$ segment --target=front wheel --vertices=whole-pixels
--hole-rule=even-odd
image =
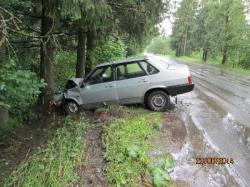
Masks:
[[[73,101],[67,101],[65,105],[65,110],[66,114],[70,115],[74,115],[78,113],[79,111],[79,107],[77,103]]]
[[[169,96],[163,91],[158,90],[156,91],[152,91],[154,92],[150,93],[147,99],[147,105],[150,109],[154,111],[158,111],[160,112],[164,111],[168,108],[170,101]]]

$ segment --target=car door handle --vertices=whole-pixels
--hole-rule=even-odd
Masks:
[[[137,82],[139,83],[144,82],[142,83],[150,82],[146,79],[143,79]]]
[[[114,85],[110,85],[112,84],[105,86],[105,88],[114,88],[116,86]]]

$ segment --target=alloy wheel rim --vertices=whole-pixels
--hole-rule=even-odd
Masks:
[[[161,108],[165,105],[166,101],[165,97],[159,94],[154,96],[153,97],[151,101],[152,105],[156,108]]]
[[[68,107],[70,112],[72,113],[76,113],[78,110],[78,106],[74,103],[69,103]]]

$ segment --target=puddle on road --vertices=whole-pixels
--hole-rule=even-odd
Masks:
[[[238,123],[234,118],[232,114],[228,113],[223,119],[222,121],[226,131],[233,132],[238,136],[239,142],[240,144],[245,145],[245,146],[249,151],[250,149],[250,128],[244,126]]]
[[[173,157],[175,161],[175,168],[171,176],[174,180],[179,181],[185,181],[190,186],[209,186],[213,187],[218,186],[239,186],[234,179],[229,173],[224,165],[196,165],[196,158],[203,157],[220,157],[214,150],[211,146],[210,143],[205,140],[201,131],[197,129],[190,116],[184,113],[183,112],[181,117],[185,123],[185,128],[187,129],[187,133],[186,142],[180,150],[176,149],[173,145],[172,152],[173,150]]]
[[[204,136],[201,131],[197,129],[191,118],[187,114],[183,113],[181,117],[185,123],[185,128],[187,129],[187,133],[186,142],[181,150],[177,151],[174,151],[173,156],[175,160],[176,166],[174,171],[171,175],[173,179],[178,180],[183,180],[187,182],[191,186],[238,186],[237,182],[235,181],[233,176],[230,175],[224,165],[196,165],[196,158],[203,157],[220,157],[214,150],[209,142],[204,139]]]
[[[154,146],[154,149],[149,154],[152,160],[157,160],[160,156],[160,158],[169,156],[170,152],[175,162],[175,166],[170,174],[172,179],[177,185],[182,187],[185,186],[195,187],[206,186],[211,187],[230,186],[239,186],[232,175],[228,171],[225,165],[196,165],[196,158],[203,157],[221,157],[216,152],[210,142],[208,142],[204,136],[204,132],[203,132],[196,127],[191,118],[187,113],[177,108],[173,111],[162,114],[162,119],[163,127],[161,131],[158,136],[152,139],[151,142]]]
[[[206,167],[204,171],[209,172],[210,170],[209,179],[212,176],[219,178],[225,178],[225,180],[220,181],[218,186],[246,186],[249,184],[250,160],[249,152],[250,154],[250,128],[239,123],[232,114],[225,111],[222,108],[217,102],[203,94],[198,89],[193,93],[187,94],[182,96],[177,107],[182,118],[185,122],[188,133],[187,143],[190,143],[189,150],[190,154],[198,155],[194,153],[202,154],[199,156],[208,157],[214,156],[221,157],[226,157],[233,158],[236,162],[232,165],[210,165]],[[208,182],[218,181],[213,178],[204,184],[210,184],[207,186],[217,186]],[[228,181],[226,183],[222,181]]]

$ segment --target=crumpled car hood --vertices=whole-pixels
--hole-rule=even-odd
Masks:
[[[72,79],[68,79],[70,80],[77,84],[78,85],[80,85],[83,81],[85,79],[81,78],[70,78]]]

